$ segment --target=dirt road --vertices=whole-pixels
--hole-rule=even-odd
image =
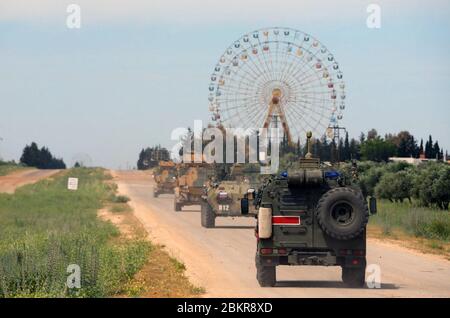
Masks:
[[[61,170],[45,170],[29,169],[25,169],[27,170],[22,170],[14,172],[5,176],[0,176],[0,193],[10,193],[10,194],[14,193],[17,188],[27,184],[31,184],[39,181],[39,180],[47,178],[59,172]]]
[[[278,285],[273,288],[260,288],[255,278],[254,253],[255,255],[254,219],[217,218],[215,229],[205,229],[200,226],[200,218],[199,207],[185,207],[182,212],[173,212],[173,197],[169,195],[153,198],[151,194],[153,183],[149,173],[133,171],[113,172],[120,192],[129,196],[136,215],[149,233],[153,241],[165,245],[170,253],[184,262],[187,268],[187,274],[193,283],[206,288],[207,296],[216,297],[450,297],[450,262],[433,255],[425,255],[396,246],[372,240],[368,241],[368,264],[376,264],[381,267],[381,289],[346,289],[341,282],[341,269],[336,267],[290,267],[280,266],[277,270]]]

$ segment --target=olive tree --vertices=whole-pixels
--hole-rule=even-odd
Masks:
[[[411,203],[411,193],[413,181],[412,175],[408,171],[404,171],[392,172],[388,172],[383,175],[378,183],[375,188],[375,192],[378,197],[387,199],[393,202],[402,202],[407,198]]]

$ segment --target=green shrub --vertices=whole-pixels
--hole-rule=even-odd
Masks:
[[[360,175],[359,178],[359,185],[364,195],[369,196],[374,196],[375,192],[375,188],[382,176],[385,171],[383,167],[375,166],[366,171],[366,173]]]
[[[408,199],[411,203],[411,190],[413,182],[412,183],[413,178],[407,171],[403,170],[396,172],[388,172],[383,175],[378,183],[375,187],[375,193],[377,197],[387,199],[391,201],[401,202],[405,199]]]
[[[112,200],[112,202],[117,203],[126,203],[130,201],[130,198],[126,196],[122,195],[117,195],[119,196],[114,196]]]
[[[422,166],[418,169],[413,182],[412,192],[415,198],[417,198],[422,205],[427,206],[435,206],[443,210],[448,210],[450,199],[450,166],[445,164],[431,163]]]
[[[430,238],[434,238],[448,241],[450,237],[450,222],[447,220],[443,220],[435,219],[430,222],[426,227],[427,232]]]

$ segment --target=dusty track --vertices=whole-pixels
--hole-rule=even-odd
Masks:
[[[47,178],[59,172],[61,170],[45,170],[29,169],[25,169],[27,170],[22,170],[9,174],[5,176],[0,176],[0,193],[4,192],[5,193],[14,193],[17,188],[27,184],[31,184],[39,181],[39,180]]]
[[[169,252],[184,262],[187,267],[187,273],[193,283],[205,287],[207,291],[207,296],[218,297],[450,297],[450,262],[435,256],[421,254],[407,249],[373,240],[368,241],[368,264],[378,264],[381,268],[382,285],[380,289],[346,289],[341,282],[341,270],[336,267],[278,267],[277,272],[278,285],[273,288],[260,288],[255,278],[256,273],[254,265],[255,239],[253,233],[254,220],[221,218],[217,219],[216,229],[205,229],[200,226],[199,207],[185,207],[182,212],[173,212],[173,197],[169,195],[153,198],[151,194],[153,183],[149,174],[135,171],[113,171],[120,192],[129,196],[136,215],[143,224],[153,240],[166,246]]]

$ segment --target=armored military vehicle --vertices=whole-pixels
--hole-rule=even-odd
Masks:
[[[202,196],[204,192],[204,188],[210,178],[216,175],[216,169],[213,165],[205,163],[183,163],[178,166],[177,173],[177,181],[175,189],[174,204],[174,211],[181,211],[183,206],[196,205],[200,205],[202,201]]]
[[[346,180],[338,171],[322,167],[318,158],[313,158],[310,152],[310,142],[311,134],[308,132],[308,153],[300,162],[300,169],[295,172],[284,173],[280,176],[273,176],[258,190],[255,204],[258,209],[256,234],[257,240],[256,265],[258,282],[262,286],[274,286],[276,282],[276,265],[305,265],[342,266],[342,281],[350,287],[362,287],[365,282],[366,252],[366,226],[369,216],[369,212],[376,213],[376,198],[369,198],[369,204],[353,180]]]
[[[201,225],[206,228],[214,228],[216,217],[255,217],[257,211],[253,203],[255,190],[260,184],[260,180],[261,176],[259,167],[248,165],[236,164],[231,167],[230,172],[226,175],[225,179],[218,182],[209,182],[206,186],[202,197],[203,201],[201,205]]]
[[[176,166],[174,162],[170,161],[160,161],[158,167],[153,171],[153,175],[155,182],[155,186],[153,190],[153,197],[157,197],[161,194],[173,194],[176,184]]]

